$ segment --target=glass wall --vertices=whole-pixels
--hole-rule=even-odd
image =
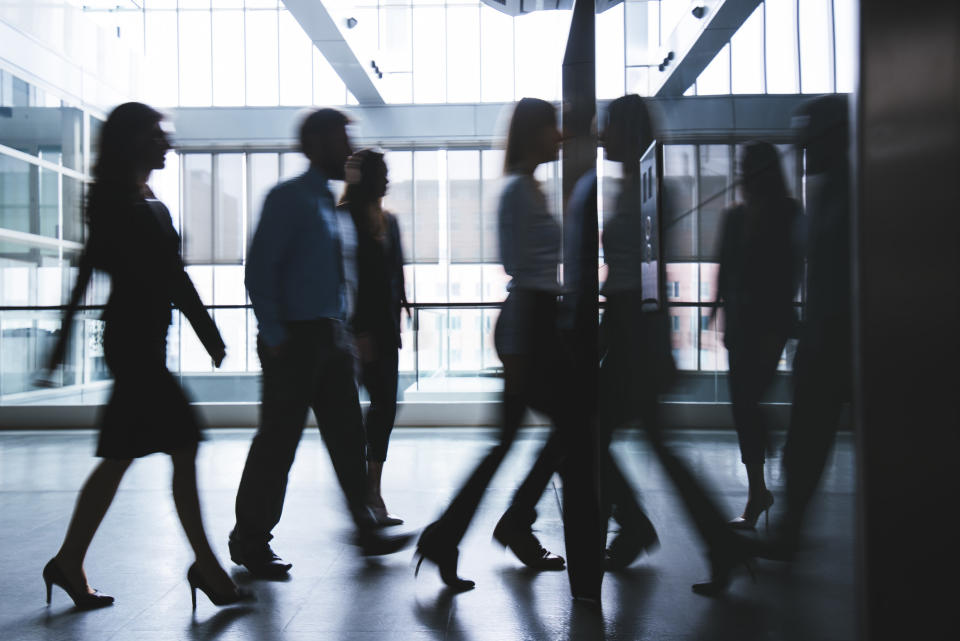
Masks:
[[[76,266],[84,234],[82,215],[83,185],[89,174],[88,142],[91,128],[101,121],[94,114],[0,67],[0,308],[0,398],[5,400],[33,396],[36,375],[60,328],[60,311],[45,309],[65,304],[76,275]],[[74,329],[76,340],[56,383],[73,385],[104,379],[106,371],[96,347],[99,321],[92,315],[79,320]],[[91,292],[91,301],[104,287],[100,278]]]

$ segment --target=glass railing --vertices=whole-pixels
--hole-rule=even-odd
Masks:
[[[493,332],[499,313],[498,303],[438,303],[412,305],[411,314],[402,314],[402,347],[400,351],[398,397],[401,402],[460,402],[496,400],[502,388],[501,364],[494,347]],[[82,308],[73,326],[64,366],[41,381],[42,368],[61,331],[63,307],[0,307],[0,405],[103,404],[110,390],[111,377],[103,357],[101,305]],[[189,324],[175,311],[167,339],[167,366],[179,378],[195,403],[256,403],[260,396],[260,365],[256,350],[257,323],[250,305],[215,305],[209,307],[227,346],[227,356],[220,368],[215,368]],[[726,382],[727,354],[723,346],[722,321],[710,323],[711,304],[677,303],[670,305],[672,350],[679,370],[677,385],[664,398],[671,402],[726,403],[730,400]],[[780,372],[767,400],[777,403],[790,401],[789,377],[795,342],[790,340],[781,359]]]

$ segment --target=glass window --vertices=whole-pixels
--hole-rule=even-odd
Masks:
[[[179,38],[180,106],[208,106],[212,104],[211,39],[211,17],[209,11],[190,10],[179,12]]]
[[[804,93],[826,93],[834,90],[833,73],[833,27],[831,17],[832,0],[805,0],[799,4],[800,52],[801,88]]]
[[[719,51],[713,60],[707,66],[697,79],[696,84],[697,95],[720,95],[729,94],[731,89],[730,60],[730,47],[729,42]]]
[[[799,68],[797,48],[797,39],[796,4],[795,0],[765,0],[766,22],[766,87],[768,93],[796,94],[799,90]]]
[[[647,2],[641,2],[634,0],[625,0],[624,5],[625,39],[625,60],[627,65],[641,65],[648,64],[652,57],[650,50],[656,48],[659,44],[656,38],[651,42],[649,38],[649,31],[648,26],[650,15]]]
[[[624,56],[624,7],[622,3],[596,16],[596,90],[598,99],[612,99],[623,95],[625,87]]]
[[[210,154],[198,154],[193,153],[183,155],[183,230],[182,235],[184,260],[188,263],[199,264],[208,264],[213,262],[212,247],[213,236],[212,219],[213,200],[212,175],[212,158]]]
[[[724,211],[736,200],[733,185],[733,168],[731,164],[731,148],[727,145],[700,145],[699,150],[699,210],[697,215],[699,236],[698,241],[699,246],[698,259],[715,257],[719,249],[719,239]]]
[[[480,189],[480,151],[447,151],[447,202],[450,255],[451,262],[481,262],[483,253],[482,243],[483,241],[480,211],[481,206]]]
[[[513,47],[503,45],[504,41],[513,42],[513,18],[485,5],[481,5],[480,10],[481,58],[480,62],[481,74],[481,100],[489,102],[508,102],[514,100],[514,70]]]
[[[309,160],[299,151],[297,152],[288,152],[281,154],[280,180],[287,180],[302,174],[309,168]],[[332,184],[329,189],[336,195],[336,191]]]
[[[764,93],[765,85],[764,81],[763,20],[764,4],[760,3],[751,15],[731,38],[731,80],[732,94],[757,94]]]
[[[280,104],[296,106],[310,105],[312,101],[312,85],[311,72],[313,43],[289,11],[283,9],[279,14],[279,62]]]
[[[546,100],[558,100],[561,95],[561,69],[571,12],[559,11],[539,11],[516,18],[514,23],[516,78],[515,94],[517,98],[526,97],[534,97]]]
[[[477,102],[480,97],[480,55],[479,8],[475,6],[471,7],[461,7],[449,6],[447,10],[446,25],[447,59],[447,102]]]
[[[346,89],[345,84],[327,60],[315,46],[312,50],[313,103],[318,106],[337,105],[343,105],[346,101]]]
[[[60,219],[60,173],[40,166],[38,174],[38,186],[39,196],[38,200],[39,228],[35,231],[41,235],[56,238],[59,236]]]
[[[408,151],[387,151],[384,158],[388,168],[388,177],[389,183],[387,193],[383,200],[383,207],[397,218],[400,230],[402,247],[405,261],[410,262],[413,256],[413,210],[412,153]]]
[[[64,175],[61,179],[62,227],[62,238],[69,241],[82,242],[85,236],[85,230],[83,217],[84,183],[78,179]]]
[[[144,14],[146,66],[147,72],[144,76],[150,79],[143,84],[147,101],[153,106],[175,106],[179,103],[178,44],[177,38],[178,28],[176,11],[146,11]]]
[[[440,204],[439,163],[440,152],[436,151],[417,151],[413,153],[414,159],[414,206],[415,210],[414,231],[414,246],[411,261],[418,263],[434,263],[439,261]],[[419,282],[420,274],[418,270],[417,275],[418,281],[417,292],[419,297],[423,293]]]
[[[213,311],[213,316],[226,347],[226,355],[218,371],[227,372],[242,372],[247,370],[247,309],[219,309]]]
[[[664,256],[666,260],[681,260],[695,257],[697,249],[695,242],[695,209],[697,201],[695,168],[696,160],[696,147],[692,145],[664,145],[664,169],[662,206],[664,214],[662,224],[664,235]]]
[[[218,106],[243,106],[245,102],[245,66],[244,43],[244,16],[242,11],[228,10],[213,11],[212,23],[213,105]]]
[[[244,265],[214,265],[213,270],[213,304],[218,305],[242,305],[246,303],[246,293],[244,281]]]
[[[696,307],[672,308],[671,313],[676,319],[671,329],[671,342],[677,368],[681,370],[698,370],[699,334],[699,322],[697,318],[700,312]]]
[[[274,10],[252,10],[248,9],[245,13],[246,30],[245,34],[246,60],[246,104],[252,106],[276,106],[279,100],[278,55],[278,12]]]
[[[151,173],[149,185],[156,198],[162,201],[170,212],[173,225],[175,229],[180,230],[180,199],[181,195],[180,182],[180,163],[181,155],[173,152],[168,152],[165,158],[165,167],[160,170],[155,170]]]
[[[498,240],[498,226],[497,213],[502,181],[504,157],[504,151],[499,149],[481,151],[481,163],[482,181],[481,188],[482,238],[482,263],[496,263],[500,262]]]
[[[413,12],[413,100],[417,103],[442,103],[446,97],[445,87],[444,60],[445,16],[444,7],[428,6],[417,6]]]
[[[856,48],[857,3],[853,0],[833,0],[835,40],[836,91],[847,93],[854,91],[858,56]]]
[[[248,219],[247,227],[248,233],[248,244],[256,229],[267,193],[277,184],[279,177],[279,155],[275,153],[252,153],[247,155],[248,175],[248,197],[247,201]]]
[[[214,200],[213,243],[213,259],[217,264],[234,263],[241,264],[243,260],[245,240],[243,226],[243,154],[237,153],[216,154],[216,179]]]
[[[30,233],[31,229],[30,220],[30,177],[33,167],[27,162],[4,155],[0,155],[0,226],[6,229]]]

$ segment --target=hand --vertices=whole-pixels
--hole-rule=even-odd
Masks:
[[[355,342],[362,363],[370,363],[376,359],[376,343],[372,336],[368,333],[357,334]]]
[[[408,319],[412,319],[413,317],[411,304],[405,300],[401,304],[403,308],[407,315]]]
[[[210,354],[213,361],[213,363],[216,368],[220,367],[226,355],[225,347],[221,347]]]

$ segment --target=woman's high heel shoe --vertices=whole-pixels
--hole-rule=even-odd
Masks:
[[[188,570],[187,578],[191,591],[193,611],[197,609],[197,600],[196,593],[197,589],[203,592],[210,600],[214,605],[221,606],[231,605],[239,602],[253,600],[253,593],[246,589],[234,586],[233,590],[228,593],[218,593],[209,585],[201,574],[195,562]]]
[[[757,522],[761,515],[765,515],[765,527],[769,533],[769,510],[774,503],[774,495],[767,489],[756,504],[748,500],[747,505],[742,516],[735,518],[728,523],[732,529],[743,530],[754,530]]]
[[[715,548],[710,551],[709,556],[711,568],[711,577],[709,581],[693,584],[692,591],[703,596],[716,596],[725,592],[731,583],[735,571],[741,566],[745,567],[753,581],[756,582],[752,561],[755,554],[745,541],[738,538],[730,541],[719,549]]]
[[[56,563],[55,559],[51,559],[44,568],[42,574],[46,587],[46,603],[50,605],[52,598],[52,586],[56,585],[63,589],[70,597],[77,608],[87,610],[105,607],[114,604],[114,597],[102,594],[98,591],[89,592],[85,591],[81,592],[76,590],[70,586],[64,573]]]
[[[437,541],[433,532],[434,524],[425,529],[417,544],[417,560],[414,572],[416,577],[425,558],[437,566],[442,580],[448,587],[457,592],[469,590],[475,587],[474,581],[459,577],[457,573],[457,566],[459,553],[456,546]]]

